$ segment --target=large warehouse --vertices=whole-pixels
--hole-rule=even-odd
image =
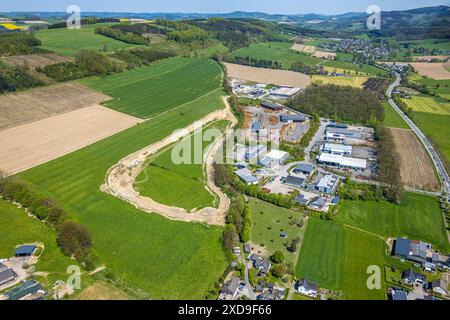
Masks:
[[[328,144],[324,144],[321,148],[322,151],[327,153],[339,155],[351,155],[353,150],[352,146],[348,145],[336,144],[330,144],[326,143]]]
[[[341,168],[355,169],[364,170],[367,168],[367,161],[368,160],[355,158],[347,157],[340,155],[326,153],[322,153],[319,158],[318,161],[320,163],[333,166],[337,166]]]

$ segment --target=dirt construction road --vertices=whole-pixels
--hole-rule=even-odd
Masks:
[[[118,164],[111,168],[107,174],[105,183],[101,188],[101,190],[130,203],[134,205],[139,209],[148,212],[157,213],[169,219],[173,220],[189,222],[198,222],[213,225],[224,226],[226,215],[229,209],[229,199],[215,183],[213,166],[216,152],[220,149],[224,139],[218,139],[208,151],[205,155],[204,162],[206,167],[207,181],[207,186],[209,190],[219,198],[219,208],[204,208],[198,211],[189,212],[185,209],[181,208],[173,207],[159,203],[147,197],[142,196],[132,187],[137,176],[142,172],[146,159],[150,156],[155,154],[166,147],[178,141],[187,135],[192,133],[198,127],[193,124],[174,134],[169,136],[162,140],[124,158]],[[223,119],[229,120],[231,123],[228,129],[229,131],[238,123],[232,112],[226,97],[222,99],[227,107],[223,110],[219,110],[209,114],[200,120],[204,125],[210,122]]]

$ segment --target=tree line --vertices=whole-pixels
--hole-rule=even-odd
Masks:
[[[28,73],[28,69],[25,67],[16,66],[18,67],[10,68],[0,69],[0,94],[18,91],[16,90],[27,89],[42,86],[45,84],[42,81],[32,76]]]
[[[288,101],[287,105],[291,108],[307,114],[312,114],[316,113],[320,116],[334,119],[338,121],[366,124],[375,124],[384,120],[384,109],[376,94],[372,92],[365,91],[361,89],[348,86],[343,87],[334,85],[322,85],[320,86],[310,86],[304,91]]]
[[[236,56],[234,57],[228,57],[227,60],[229,62],[247,66],[248,66],[273,69],[282,69],[282,63],[278,61],[274,61],[267,59],[258,59],[251,57],[248,56],[244,57]]]
[[[18,203],[31,214],[57,231],[57,242],[62,251],[67,255],[74,257],[88,269],[92,269],[94,266],[95,256],[91,249],[92,247],[92,240],[89,232],[85,227],[70,219],[69,213],[62,208],[52,199],[41,195],[28,185],[17,178],[7,178],[2,174],[0,174],[0,196],[6,200]]]
[[[139,35],[135,34],[131,32],[125,32],[119,29],[115,29],[110,27],[98,27],[95,29],[95,33],[127,43],[132,44],[141,45],[145,45],[149,43],[149,40]]]
[[[34,33],[24,33],[8,33],[0,35],[0,55],[27,55],[41,51],[35,47],[41,45],[41,41],[35,37]]]

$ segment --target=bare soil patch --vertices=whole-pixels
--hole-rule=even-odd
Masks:
[[[57,158],[96,142],[143,121],[143,120],[97,105],[69,112],[9,129],[0,131],[0,169],[9,175],[17,173]]]
[[[117,301],[118,300],[131,300],[130,296],[124,292],[116,288],[109,284],[102,282],[96,282],[82,291],[75,299],[78,300],[113,300]]]
[[[42,54],[20,55],[1,57],[4,61],[10,64],[18,66],[27,66],[32,69],[33,69],[59,63],[67,62],[72,59],[65,57],[52,53]]]
[[[427,56],[414,56],[413,59],[414,62],[425,62],[434,60],[438,60],[445,61],[449,59],[449,56],[439,55],[431,56],[433,55],[429,55]]]
[[[225,64],[229,78],[234,78],[242,80],[252,81],[267,84],[279,85],[284,86],[290,86],[303,89],[307,87],[311,82],[311,78],[304,74],[297,72],[282,70],[269,69],[252,67],[239,65],[235,64],[225,63]]]
[[[100,103],[111,98],[77,83],[65,83],[26,91],[19,93],[4,95],[0,95],[0,131],[27,123],[51,117],[60,114],[72,111]]]
[[[314,53],[316,51],[316,47],[314,46],[305,45],[299,44],[295,44],[291,47],[291,51],[292,50],[299,52],[310,53]]]
[[[423,76],[427,76],[432,79],[437,80],[445,80],[450,79],[450,72],[446,70],[446,63],[431,63],[417,62],[413,62],[415,63],[410,63],[413,68],[421,75]]]
[[[336,57],[336,53],[332,52],[320,51],[314,51],[316,52],[312,55],[315,57],[326,59],[334,59]]]
[[[439,190],[439,186],[431,160],[419,140],[411,130],[407,129],[399,129],[389,128],[393,136],[396,148],[399,155],[401,170],[401,176],[404,184],[409,187],[426,190],[435,191]]]

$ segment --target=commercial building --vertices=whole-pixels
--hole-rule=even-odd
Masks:
[[[339,178],[337,176],[333,175],[326,175],[318,182],[316,186],[316,190],[323,193],[331,194],[335,191],[337,187],[339,182]]]
[[[235,174],[239,177],[241,181],[248,185],[255,185],[259,183],[259,179],[256,177],[252,175],[248,168],[243,168],[236,171],[235,170]]]
[[[339,134],[345,136],[346,138],[353,139],[361,139],[362,137],[361,132],[357,130],[352,130],[348,129],[331,127],[327,127],[326,129],[326,133],[335,134]]]
[[[305,122],[306,118],[306,116],[302,114],[284,114],[280,116],[280,121],[284,123],[300,123]]]
[[[17,276],[15,272],[4,265],[5,264],[0,263],[0,286],[4,285],[15,280]]]
[[[295,188],[303,188],[305,184],[305,179],[293,176],[287,176],[284,183],[287,185],[291,186]]]
[[[277,87],[273,89],[269,92],[270,97],[274,99],[287,99],[293,96],[299,92],[300,92],[300,88],[297,88],[285,86],[280,86],[282,87]]]
[[[345,142],[346,138],[346,136],[342,134],[334,133],[326,133],[324,139],[324,140],[328,141],[337,142]]]
[[[336,144],[330,144],[328,143],[321,146],[321,151],[332,154],[341,155],[351,155],[353,150],[352,146],[348,145]]]
[[[249,148],[245,154],[245,160],[248,161],[249,161],[258,157],[267,152],[267,147],[264,145],[258,145],[250,147]]]
[[[265,101],[261,103],[261,106],[267,109],[269,109],[275,111],[279,111],[283,109],[284,107],[284,106],[278,103],[276,103],[268,101]]]
[[[305,164],[300,164],[296,166],[293,171],[295,172],[293,173],[300,173],[306,175],[310,175],[313,171],[314,173],[315,168],[313,165]]]
[[[367,167],[367,160],[363,159],[347,157],[341,155],[326,153],[322,153],[317,161],[322,164],[339,167],[340,168],[360,170],[365,170]]]
[[[266,167],[275,168],[285,163],[289,156],[289,153],[282,151],[274,149],[270,151],[270,152],[260,159],[259,164]]]

